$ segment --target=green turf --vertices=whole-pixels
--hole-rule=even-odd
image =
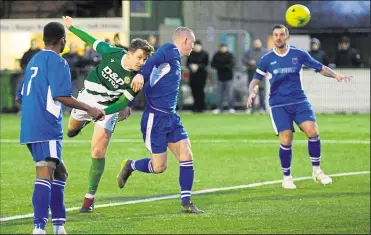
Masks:
[[[175,199],[96,209],[93,214],[80,214],[76,211],[68,212],[66,228],[69,233],[248,233],[330,233],[339,234],[370,233],[370,174],[334,177],[334,184],[325,187],[308,180],[297,182],[297,189],[293,191],[284,190],[277,184],[253,188],[219,192],[193,196],[193,201],[207,213],[201,215],[186,215],[179,213],[179,199]],[[257,115],[196,115],[182,114],[182,120],[191,138],[195,164],[195,181],[193,190],[233,186],[281,179],[281,172],[278,154],[279,142],[273,131],[269,116]],[[141,141],[140,124],[140,114],[135,114],[128,120],[117,125],[113,139],[134,139],[135,143],[111,143],[107,154],[106,169],[97,193],[97,205],[179,193],[178,176],[179,166],[170,152],[168,168],[164,174],[153,175],[134,173],[124,190],[119,190],[115,180],[121,160],[127,158],[137,159],[149,155]],[[0,182],[1,186],[1,218],[32,213],[31,201],[35,171],[27,148],[16,143],[2,143],[0,152],[1,156]],[[323,143],[322,148],[322,168],[329,174],[364,171],[370,171],[370,145],[364,143]],[[90,161],[90,143],[63,143],[63,156],[69,172],[65,198],[67,207],[80,207],[87,188],[87,178]],[[322,141],[351,140],[370,141],[370,115],[318,115],[318,122]],[[310,176],[311,168],[306,142],[294,142],[292,172],[294,177]],[[12,115],[1,115],[1,139],[15,140],[19,138],[19,117]],[[31,233],[33,221],[29,218],[1,223],[0,233]],[[90,140],[92,132],[92,125],[88,125],[75,140]],[[269,143],[240,143],[240,139],[255,140],[273,140]],[[304,134],[299,131],[295,134],[295,140],[306,140]],[[224,143],[208,143],[207,140],[224,140]],[[52,234],[51,225],[48,224],[47,232]]]

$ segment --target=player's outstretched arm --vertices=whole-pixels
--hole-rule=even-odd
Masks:
[[[56,100],[69,107],[85,111],[95,120],[104,120],[105,116],[105,115],[104,111],[94,107],[92,107],[84,103],[79,101],[73,97],[71,96],[58,96],[60,97],[55,97],[55,101]]]
[[[65,25],[68,29],[82,40],[85,42],[100,54],[106,54],[111,53],[118,50],[122,50],[122,48],[117,48],[99,40],[98,40],[90,35],[84,31],[73,26],[72,23],[72,18],[68,16],[63,16],[63,18]]]
[[[78,37],[88,44],[88,45],[93,46],[93,45],[96,40],[96,39],[84,31],[76,28],[72,25],[72,18],[68,16],[63,16],[63,19],[66,27],[73,33]]]
[[[321,75],[328,77],[334,78],[338,81],[340,82],[344,80],[346,82],[351,81],[353,77],[352,76],[348,76],[340,74],[330,68],[326,66],[322,66],[322,68],[320,72]]]

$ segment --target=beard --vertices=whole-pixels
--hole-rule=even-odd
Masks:
[[[276,44],[275,46],[280,49],[282,49],[286,47],[286,43],[282,43],[281,45]]]
[[[62,43],[61,46],[60,53],[62,53],[63,52],[65,47],[65,43]]]

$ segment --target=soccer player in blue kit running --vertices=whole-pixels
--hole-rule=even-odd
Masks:
[[[148,150],[152,154],[152,158],[144,158],[137,160],[123,160],[121,166],[121,170],[117,178],[119,187],[123,188],[126,182],[133,171],[138,171],[146,173],[161,173],[165,171],[167,167],[167,147],[174,154],[180,164],[179,181],[181,192],[181,211],[185,213],[203,213],[203,211],[197,208],[191,201],[191,192],[194,178],[193,157],[190,147],[190,141],[187,132],[183,126],[179,116],[176,112],[176,107],[181,79],[181,56],[189,56],[194,46],[195,36],[191,29],[184,27],[178,27],[173,34],[173,43],[166,43],[161,47],[149,58],[135,77],[131,85],[135,93],[142,88],[144,83],[144,92],[147,102],[147,104],[141,120],[141,130],[143,135],[143,139]]]
[[[248,105],[250,108],[256,96],[255,88],[265,75],[270,84],[270,93],[269,104],[271,109],[270,113],[274,129],[280,140],[280,148],[279,153],[283,174],[283,180],[282,187],[286,189],[295,189],[296,186],[291,175],[292,143],[294,128],[293,122],[295,122],[308,137],[308,150],[313,169],[312,174],[314,181],[319,182],[324,185],[332,183],[332,179],[322,171],[320,167],[321,151],[321,145],[318,128],[315,114],[302,88],[301,81],[301,74],[302,66],[304,65],[327,77],[334,78],[338,81],[350,81],[353,77],[340,74],[331,69],[312,58],[306,51],[291,46],[287,43],[290,37],[288,29],[283,25],[277,25],[273,27],[273,33],[274,49],[263,55],[256,70],[254,77],[249,86],[249,92]]]
[[[36,172],[36,177],[32,199],[34,211],[34,227],[33,234],[45,234],[45,227],[47,223],[49,215],[49,206],[51,210],[52,220],[55,234],[66,234],[64,226],[66,219],[66,209],[64,203],[64,189],[68,174],[62,159],[63,117],[62,104],[77,109],[86,111],[94,120],[103,120],[105,117],[104,111],[88,105],[75,99],[72,95],[72,90],[70,70],[69,66],[66,60],[58,54],[64,50],[66,42],[66,38],[64,26],[57,22],[50,22],[44,27],[43,36],[43,40],[45,44],[45,49],[35,54],[27,66],[22,84],[19,87],[17,94],[16,101],[22,104],[20,143],[27,146],[35,162]]]

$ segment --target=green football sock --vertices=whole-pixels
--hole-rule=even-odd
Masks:
[[[89,180],[88,193],[92,195],[93,195],[96,193],[98,186],[100,180],[103,174],[105,165],[105,158],[92,158],[92,163],[90,167],[89,174]]]

